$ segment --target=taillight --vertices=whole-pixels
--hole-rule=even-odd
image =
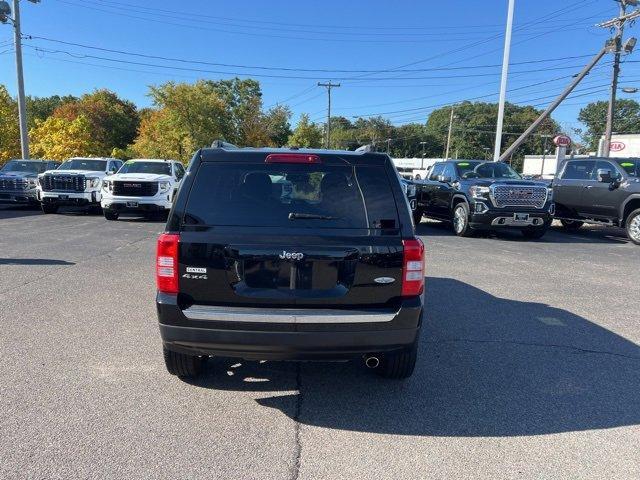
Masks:
[[[156,278],[158,290],[163,293],[178,294],[178,252],[180,235],[176,234],[170,234],[164,233],[159,236],[157,243],[156,268]]]
[[[403,297],[419,296],[423,293],[424,287],[425,264],[424,255],[424,243],[419,239],[412,239],[410,240],[403,240],[403,245],[404,249],[403,256],[403,269],[402,292]]]
[[[283,163],[306,164],[318,164],[322,162],[319,156],[314,154],[288,153],[282,153],[280,154],[270,154],[265,158],[265,163]]]

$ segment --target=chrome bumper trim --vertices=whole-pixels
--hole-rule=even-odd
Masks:
[[[391,322],[398,313],[389,311],[385,312],[373,311],[323,309],[325,310],[283,309],[243,308],[239,307],[220,307],[196,305],[182,311],[188,319],[245,323],[272,323],[295,324],[340,324],[363,323],[376,323]]]

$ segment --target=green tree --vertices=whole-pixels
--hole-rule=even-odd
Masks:
[[[323,133],[321,127],[311,122],[307,114],[302,114],[295,129],[288,139],[288,145],[303,148],[319,148],[322,146],[323,138]]]
[[[26,101],[28,128],[30,129],[36,126],[36,120],[44,121],[45,120],[52,115],[56,108],[68,103],[77,102],[78,98],[70,95],[64,96],[54,95],[47,97],[37,97],[27,96]]]
[[[289,138],[292,133],[290,122],[291,112],[288,107],[282,106],[277,106],[270,109],[265,113],[263,121],[265,122],[269,139],[269,146],[277,147],[281,147],[286,145]]]
[[[577,128],[575,132],[582,136],[591,151],[597,150],[600,138],[605,134],[608,106],[608,102],[604,101],[597,101],[589,104],[580,111],[578,120],[586,126],[586,131]],[[640,103],[631,99],[623,99],[617,101],[613,125],[613,131],[619,133],[638,133],[640,130]]]
[[[391,144],[391,155],[395,158],[417,158],[422,157],[423,153],[428,158],[434,156],[434,152],[441,151],[441,144],[437,138],[427,132],[426,125],[415,123],[400,126],[395,128],[392,136],[393,140]],[[420,144],[424,141],[424,145]]]
[[[455,106],[455,117],[453,125],[450,156],[471,159],[483,159],[491,156],[494,149],[496,123],[498,108],[497,104],[478,102],[465,102]],[[541,111],[529,106],[520,106],[508,103],[505,108],[504,134],[501,149],[503,151],[510,146],[529,125],[540,115]],[[437,139],[437,145],[441,147],[439,151],[433,152],[436,156],[444,156],[451,112],[451,107],[445,107],[432,112],[428,119],[426,128],[428,133]],[[529,139],[519,148],[514,156],[514,165],[518,166],[526,154],[542,153],[543,143],[540,134],[554,134],[560,131],[558,124],[551,119],[547,119]]]
[[[0,85],[0,165],[10,159],[19,157],[21,153],[20,146],[20,139],[18,119],[18,113],[17,102],[12,98],[4,85]]]
[[[132,102],[121,99],[114,93],[107,90],[97,90],[92,93],[81,96],[77,101],[64,103],[55,109],[52,116],[70,121],[83,116],[89,124],[97,150],[96,155],[105,156],[110,155],[114,148],[125,148],[134,141],[139,123],[139,118],[136,106]]]

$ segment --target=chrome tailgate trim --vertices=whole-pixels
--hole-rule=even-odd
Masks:
[[[340,324],[363,323],[378,323],[391,322],[399,312],[391,311],[341,310],[331,309],[278,309],[258,308],[222,307],[194,305],[182,312],[188,319],[245,323],[271,323],[294,324]]]

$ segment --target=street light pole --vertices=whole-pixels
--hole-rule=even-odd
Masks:
[[[19,0],[13,0],[13,21],[14,31],[15,53],[15,58],[17,77],[18,106],[21,146],[21,155],[23,159],[29,159],[29,143],[27,125],[27,119],[22,60],[21,32],[20,19]]]
[[[494,161],[498,161],[500,157],[502,138],[502,132],[504,120],[504,113],[505,107],[509,65],[512,33],[515,4],[515,0],[509,0],[507,22],[505,38],[505,44],[503,57],[503,61],[500,96],[499,100],[497,126],[494,153]]]

